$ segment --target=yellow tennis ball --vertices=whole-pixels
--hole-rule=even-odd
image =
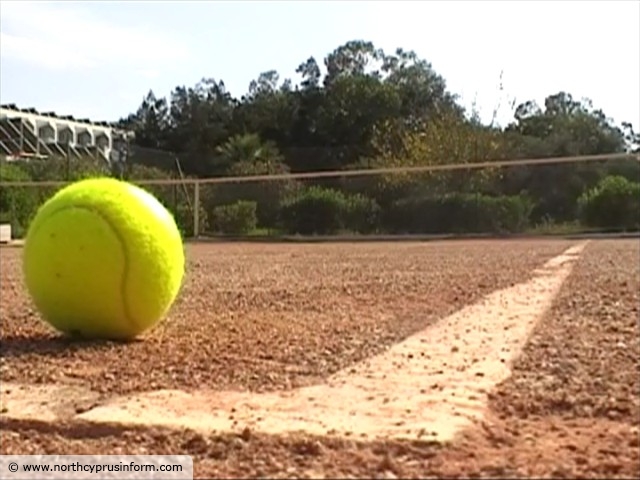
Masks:
[[[182,238],[173,217],[155,197],[141,188],[126,182],[110,178],[94,178],[76,182],[61,189],[40,207],[27,232],[23,255],[23,271],[27,288],[42,317],[52,326],[63,333],[89,338],[130,340],[155,325],[165,316],[179,293],[184,274],[185,260]]]

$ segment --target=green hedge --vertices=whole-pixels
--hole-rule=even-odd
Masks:
[[[630,181],[624,177],[615,175],[605,177],[593,188],[583,193],[578,202],[581,220],[586,225],[608,230],[640,230],[640,183]]]
[[[280,222],[283,229],[289,234],[318,235],[328,235],[337,233],[344,230],[355,233],[372,233],[378,229],[380,209],[375,201],[361,194],[348,195],[338,190],[316,186],[308,187],[301,195],[285,200],[280,206]]]
[[[0,161],[0,181],[59,181],[67,177],[65,172],[69,169],[68,182],[90,177],[108,176],[109,172],[103,165],[84,159],[70,159],[67,163],[66,159],[50,158],[52,159],[15,162]],[[11,224],[13,237],[18,238],[23,237],[30,221],[39,207],[61,187],[25,187],[13,186],[0,188],[0,222]],[[179,185],[145,185],[141,187],[155,195],[174,216],[183,235],[190,236],[194,233],[193,218],[193,188]],[[135,184],[138,179],[172,179],[171,173],[154,168],[132,164],[128,170],[127,179]],[[206,230],[208,222],[206,212],[201,205],[200,212],[200,231]]]
[[[342,227],[342,221],[341,214],[344,207],[344,193],[335,190],[314,186],[309,188],[300,195],[284,201],[280,209],[280,220],[283,228],[287,233],[308,235],[315,234],[330,234],[337,233]]]
[[[377,232],[380,228],[381,209],[375,200],[360,194],[345,196],[342,214],[342,219],[344,228],[352,232],[364,234],[369,234]]]
[[[35,214],[40,203],[37,193],[33,188],[25,187],[3,187],[0,191],[0,223],[7,223],[11,225],[12,232],[12,236],[19,239],[25,235],[30,221]],[[0,165],[0,181],[6,182],[15,181],[30,181],[31,179],[27,173],[16,165],[3,162]]]
[[[367,234],[376,233],[515,233],[525,231],[530,227],[535,202],[526,195],[494,196],[484,194],[452,193],[441,195],[436,190],[420,191],[402,185],[382,191],[378,182],[368,179],[353,183],[343,182],[332,188],[317,185],[304,188],[292,180],[271,185],[263,184],[242,186],[230,185],[202,186],[200,193],[200,232],[207,231],[209,220],[215,232],[232,235],[247,235],[262,227],[291,234],[328,235],[342,232]],[[640,230],[640,184],[620,175],[610,175],[572,201],[579,209],[571,219],[576,229],[587,226],[604,231]],[[51,160],[13,163],[0,160],[0,181],[60,180],[70,170],[69,180],[105,174],[102,167],[91,162]],[[23,236],[38,207],[56,191],[57,187],[11,187],[0,188],[0,222],[10,223],[15,237]],[[193,232],[193,187],[182,185],[145,185],[174,215],[183,235],[190,236]],[[128,170],[128,179],[134,183],[139,179],[170,179],[172,173],[133,164]]]
[[[212,217],[214,230],[218,233],[233,235],[245,235],[250,233],[256,229],[257,225],[257,204],[253,201],[240,200],[232,204],[218,206],[214,208]]]
[[[531,200],[523,196],[494,196],[455,193],[437,197],[411,197],[396,201],[386,213],[385,218],[385,228],[392,233],[424,233],[428,234],[445,233],[513,233],[525,231],[529,224],[529,217],[534,205]]]

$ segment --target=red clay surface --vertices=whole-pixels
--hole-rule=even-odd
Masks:
[[[526,279],[533,269],[572,244],[563,241],[535,244],[528,242],[506,243],[381,244],[267,245],[245,244],[192,245],[188,250],[187,280],[169,319],[142,341],[127,345],[108,343],[68,344],[41,322],[24,289],[20,269],[21,248],[0,249],[2,314],[0,380],[30,383],[65,383],[86,385],[97,391],[113,394],[161,388],[279,389],[314,383],[352,363],[368,357],[488,293]]]
[[[131,345],[106,344],[66,345],[41,324],[21,285],[19,249],[0,249],[1,276],[0,380],[27,383],[65,383],[86,385],[107,394],[163,388],[202,388],[273,390],[320,382],[329,374],[373,354],[491,292],[527,279],[535,268],[575,243],[564,241],[487,241],[483,242],[291,245],[196,245],[189,248],[189,274],[182,296],[166,323],[142,341]],[[515,367],[514,375],[492,394],[491,411],[484,428],[468,431],[451,444],[403,441],[360,442],[303,436],[266,436],[247,431],[242,435],[207,435],[185,432],[58,423],[53,425],[2,419],[1,454],[124,454],[193,454],[197,477],[401,477],[447,476],[478,477],[640,477],[638,444],[640,349],[638,322],[640,295],[640,254],[637,240],[593,241],[586,248],[548,315],[542,320]]]

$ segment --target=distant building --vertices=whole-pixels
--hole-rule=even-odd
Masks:
[[[71,116],[60,116],[53,112],[39,112],[32,108],[21,109],[12,104],[0,105],[0,153],[10,159],[61,157],[91,157],[111,163],[124,160],[129,143],[133,137],[133,132],[118,129],[106,122],[93,122],[87,119],[76,119]]]

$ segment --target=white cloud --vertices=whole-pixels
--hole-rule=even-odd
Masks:
[[[99,68],[106,69],[129,66],[149,73],[166,67],[168,63],[183,60],[188,56],[188,50],[184,44],[166,32],[156,31],[144,25],[133,27],[112,24],[89,13],[79,5],[70,2],[54,4],[41,2],[34,3],[19,1],[2,3],[2,31],[0,35],[0,51],[3,58],[12,58],[49,69],[76,69]]]

